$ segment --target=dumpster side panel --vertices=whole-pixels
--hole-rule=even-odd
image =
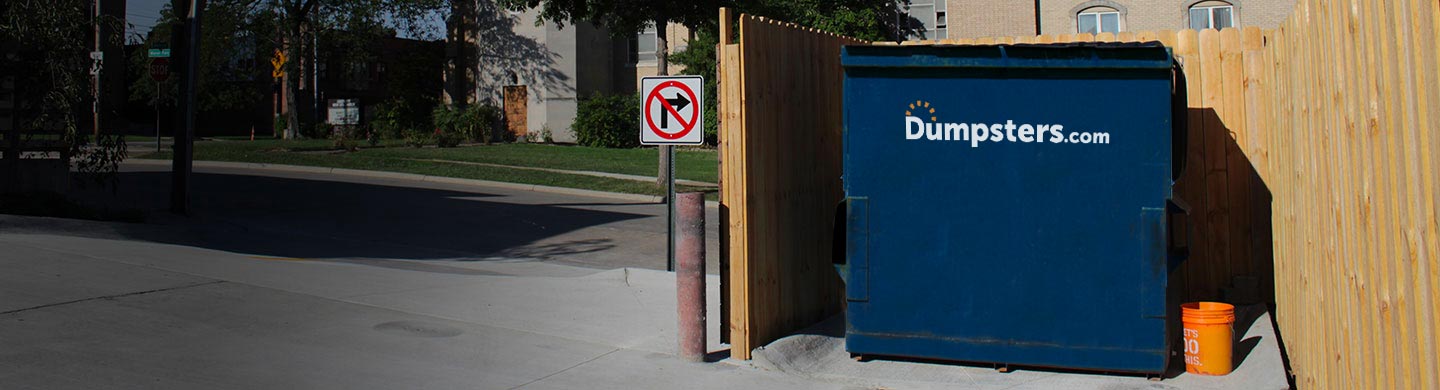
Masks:
[[[1143,372],[1163,372],[1167,359],[1166,320],[1165,202],[1171,195],[1170,73],[1163,69],[1013,69],[932,67],[849,67],[847,71],[844,185],[848,197],[866,197],[867,301],[848,302],[847,348],[853,353],[941,358],[996,363]]]

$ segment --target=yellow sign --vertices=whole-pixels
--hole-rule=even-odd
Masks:
[[[272,73],[272,77],[277,79],[286,76],[283,67],[287,62],[287,58],[281,50],[276,49],[274,55],[270,61],[273,67]]]

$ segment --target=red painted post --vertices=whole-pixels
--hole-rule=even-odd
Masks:
[[[677,193],[675,204],[677,216],[676,224],[676,272],[679,326],[678,337],[679,350],[681,357],[694,362],[703,362],[707,351],[706,345],[705,254],[705,214],[704,193],[700,192]]]

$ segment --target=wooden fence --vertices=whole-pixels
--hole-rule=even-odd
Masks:
[[[1191,204],[1195,232],[1191,257],[1182,268],[1185,300],[1244,300],[1258,287],[1259,300],[1272,303],[1297,383],[1308,388],[1440,388],[1440,324],[1440,271],[1436,206],[1440,205],[1435,156],[1440,147],[1440,87],[1439,10],[1434,0],[1300,0],[1290,18],[1278,30],[1241,29],[1067,35],[915,42],[905,44],[990,44],[1095,41],[1159,41],[1171,47],[1182,67],[1188,107],[1187,169],[1177,184],[1177,192]],[[729,209],[732,317],[731,325],[735,357],[748,358],[749,350],[804,325],[813,314],[834,311],[839,298],[813,274],[803,277],[775,267],[816,267],[828,251],[829,216],[816,223],[815,209],[791,216],[793,204],[828,210],[838,195],[840,122],[838,46],[853,41],[742,15],[740,44],[721,42],[721,94],[723,202]],[[800,137],[827,136],[833,141],[813,144],[801,154],[793,140],[772,140],[781,129]],[[790,248],[791,241],[769,241],[763,251],[753,247],[756,238],[783,235],[817,238],[824,243],[807,241]],[[794,111],[772,103],[799,97],[831,102]],[[819,127],[792,128],[794,115],[832,118]],[[755,305],[808,314],[779,317],[755,314]],[[813,301],[774,292],[817,293]],[[834,79],[835,85],[798,84],[794,77],[807,77],[806,84]],[[772,180],[781,177],[798,181],[778,188]]]
[[[831,230],[834,207],[841,198],[841,87],[840,46],[865,42],[752,16],[738,17],[741,40],[738,44],[729,42],[731,21],[727,10],[722,10],[719,76],[722,201],[728,222],[728,236],[723,240],[730,259],[728,283],[731,356],[749,360],[751,350],[795,330],[827,318],[842,309],[843,286],[831,264]]]
[[[1436,166],[1440,140],[1434,120],[1440,119],[1440,71],[1437,67],[1440,15],[1435,0],[1301,0],[1290,18],[1275,32],[1262,60],[1247,69],[1253,78],[1257,132],[1246,151],[1252,155],[1275,196],[1277,317],[1299,385],[1308,388],[1409,388],[1440,389],[1440,347],[1437,343],[1440,275],[1437,271],[1437,178]]]

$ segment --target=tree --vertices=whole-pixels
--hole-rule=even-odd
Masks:
[[[897,24],[898,11],[893,0],[754,0],[732,4],[738,12],[770,17],[816,28],[825,31],[871,41],[885,40],[903,32],[905,24]],[[694,32],[694,37],[685,50],[675,53],[673,57],[675,63],[684,66],[688,73],[702,76],[706,81],[706,96],[717,96],[716,59],[716,46],[719,42],[718,26],[712,23],[699,25]],[[715,142],[717,136],[716,103],[718,99],[706,99],[706,142]]]
[[[256,78],[269,78],[269,66],[262,61],[257,65],[254,60],[274,51],[270,36],[274,29],[274,15],[256,12],[246,0],[213,0],[208,2],[203,18],[205,27],[202,33],[197,95],[198,112],[248,108],[264,99],[264,94],[255,87]],[[161,14],[153,30],[130,59],[133,79],[130,95],[131,101],[142,101],[156,107],[172,107],[177,93],[178,83],[170,81],[161,84],[163,91],[157,90],[157,84],[148,75],[148,64],[153,60],[148,57],[148,50],[157,46],[159,41],[168,41],[171,35],[171,26],[178,21],[168,3],[161,10]]]
[[[88,12],[93,3],[83,0],[11,0],[0,3],[0,55],[0,79],[11,78],[16,99],[11,118],[11,130],[5,137],[9,144],[5,154],[5,169],[0,174],[0,187],[9,188],[9,184],[18,183],[19,168],[18,153],[23,134],[58,139],[75,161],[80,172],[97,173],[104,177],[111,176],[124,156],[124,144],[117,141],[115,136],[103,135],[92,141],[89,132],[78,130],[78,114],[89,111],[91,61],[88,53],[92,50],[90,34],[96,25],[107,25],[111,31],[123,31],[118,20],[108,16],[91,16]],[[121,44],[122,37],[116,33],[111,38],[113,44]]]
[[[728,4],[729,0],[668,1],[664,0],[630,1],[542,0],[497,0],[503,7],[517,11],[539,8],[540,16],[536,23],[551,22],[562,27],[568,23],[572,24],[579,21],[586,21],[608,30],[615,36],[632,36],[649,26],[655,26],[657,33],[657,75],[663,76],[668,75],[668,36],[666,27],[672,22],[682,24],[694,30],[707,23],[713,25],[716,12],[722,4]],[[657,184],[664,185],[668,182],[669,146],[662,146],[660,150]]]
[[[372,31],[383,26],[406,32],[411,36],[426,38],[432,37],[437,33],[426,22],[427,17],[444,9],[446,2],[442,0],[264,0],[258,4],[259,11],[276,15],[277,25],[274,42],[284,53],[288,60],[284,66],[286,86],[284,100],[287,126],[283,135],[288,139],[298,137],[301,121],[296,93],[300,86],[300,74],[312,74],[315,66],[313,39],[318,32],[333,29],[352,31]]]

